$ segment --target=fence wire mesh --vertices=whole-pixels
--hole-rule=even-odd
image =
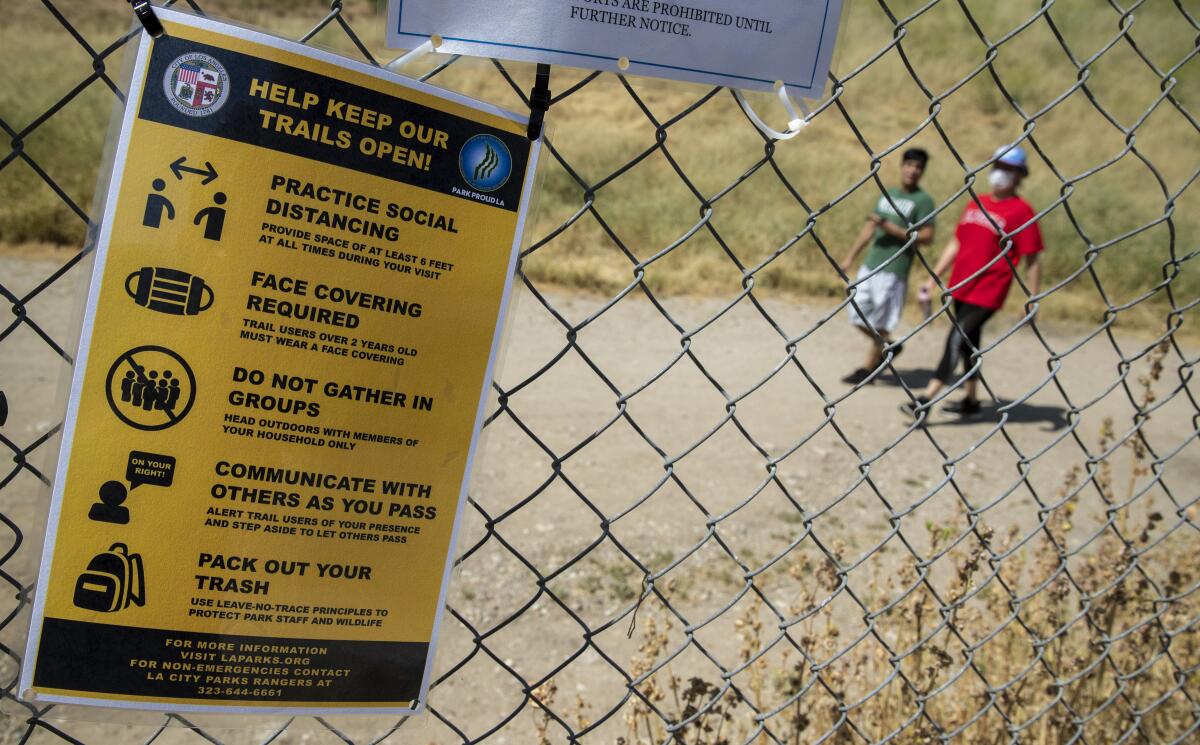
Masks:
[[[1200,173],[1200,126],[1186,104],[1197,99],[1198,9],[1182,1],[1022,3],[859,1],[843,20],[842,50],[827,92],[798,138],[776,143],[757,130],[730,91],[555,69],[544,200],[522,263],[520,303],[489,408],[428,715],[410,720],[290,718],[262,733],[173,716],[122,722],[19,702],[16,684],[36,569],[37,526],[59,423],[51,418],[54,382],[71,365],[70,311],[83,252],[19,253],[26,236],[6,222],[0,288],[12,314],[0,330],[0,439],[12,462],[0,468],[1,578],[9,588],[0,611],[7,742],[616,742],[621,743],[1200,742],[1197,404],[1187,341],[1196,296],[1197,204],[1188,191]],[[995,147],[1018,143],[1031,152],[1033,203],[1049,237],[1047,279],[1037,294],[1020,271],[1009,305],[969,357],[980,377],[983,412],[965,422],[937,411],[965,380],[909,418],[894,409],[917,398],[929,374],[897,360],[933,359],[956,318],[943,280],[930,319],[911,317],[866,381],[838,383],[867,342],[843,323],[863,284],[840,266],[848,235],[892,181],[899,152],[916,143],[929,148],[940,171],[937,243],[917,250],[917,282],[931,276],[937,251],[967,202],[977,199]],[[0,185],[51,195],[54,236],[82,233],[96,161],[65,163],[55,157],[79,131],[104,125],[72,110],[87,96],[123,99],[117,60],[135,34],[100,31],[82,2],[18,0],[17,23],[36,19],[63,76],[42,89],[22,78],[15,51],[0,49],[10,87],[37,104],[34,114],[0,110],[8,145],[0,162]],[[380,64],[379,17],[362,6],[261,2],[218,10]],[[529,66],[440,58],[422,77],[515,107],[528,104]],[[974,120],[966,109],[983,105],[990,118]]]

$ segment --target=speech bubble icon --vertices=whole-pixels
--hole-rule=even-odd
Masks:
[[[144,484],[167,487],[172,484],[176,463],[176,457],[140,451],[131,451],[129,455],[126,474],[126,479],[130,484],[130,490]]]

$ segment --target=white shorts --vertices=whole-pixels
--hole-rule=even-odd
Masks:
[[[858,282],[854,302],[858,308],[848,304],[847,309],[851,325],[863,328],[872,328],[879,333],[889,333],[898,325],[906,296],[907,286],[906,280],[886,271],[876,271],[875,275],[865,279],[872,271],[863,266],[859,271],[857,277]]]

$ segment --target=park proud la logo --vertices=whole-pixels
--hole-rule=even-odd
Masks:
[[[507,182],[512,170],[512,156],[506,145],[498,138],[490,134],[479,134],[470,138],[462,147],[458,160],[460,173],[465,182],[479,192],[493,192],[500,188]]]
[[[222,107],[229,97],[230,86],[228,73],[218,60],[207,54],[196,52],[180,56],[168,65],[163,80],[164,93],[170,105],[185,116],[202,117],[213,114]]]

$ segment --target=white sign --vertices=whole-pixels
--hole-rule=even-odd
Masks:
[[[793,94],[819,98],[824,90],[842,8],[842,0],[697,0],[687,3],[644,0],[389,0],[388,45],[407,49],[436,34],[444,40],[438,52],[503,58],[661,77],[747,89],[768,90],[782,80]]]

